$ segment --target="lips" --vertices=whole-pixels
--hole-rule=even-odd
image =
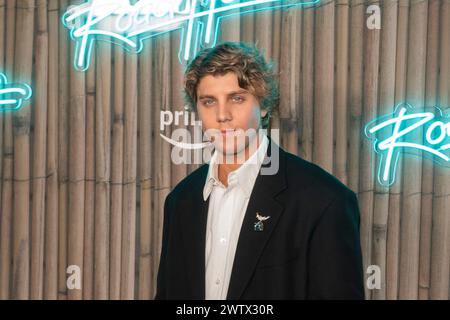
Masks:
[[[220,131],[222,136],[231,136],[235,134],[235,129],[221,129]]]

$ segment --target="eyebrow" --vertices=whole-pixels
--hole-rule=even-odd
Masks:
[[[248,91],[244,89],[236,91],[233,91],[227,94],[227,96],[232,96],[238,94],[243,94],[248,93]],[[198,97],[198,101],[199,100],[207,98],[215,99],[215,96],[211,95],[202,95]]]

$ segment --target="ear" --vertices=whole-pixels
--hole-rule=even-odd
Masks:
[[[261,109],[261,116],[262,118],[266,117],[266,116],[268,112],[267,110]]]

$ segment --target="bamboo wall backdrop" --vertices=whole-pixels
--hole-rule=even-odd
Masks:
[[[0,0],[0,68],[11,80],[32,84],[34,97],[18,111],[0,113],[0,299],[151,299],[155,292],[155,282],[161,245],[162,209],[165,198],[173,186],[198,166],[172,164],[170,158],[171,146],[160,138],[160,110],[184,110],[181,89],[183,66],[177,61],[180,33],[145,41],[142,54],[128,54],[121,47],[103,42],[95,43],[90,69],[83,73],[73,69],[74,45],[60,19],[69,5],[81,1]],[[281,144],[284,148],[324,167],[358,193],[362,217],[361,236],[365,267],[379,265],[383,273],[381,290],[367,290],[368,299],[448,299],[450,270],[450,170],[413,156],[402,156],[397,182],[390,188],[381,187],[376,181],[377,156],[372,150],[372,142],[363,136],[363,125],[377,116],[392,112],[395,104],[406,101],[420,108],[434,105],[449,109],[450,93],[450,0],[393,0],[375,1],[325,0],[316,6],[253,14],[224,22],[219,40],[256,42],[277,63],[281,84],[281,108],[273,121],[273,127],[280,128]],[[82,269],[82,290],[66,288],[67,268],[75,264]],[[382,29],[369,30],[366,25],[369,4],[381,5]],[[170,127],[162,133],[169,135]]]

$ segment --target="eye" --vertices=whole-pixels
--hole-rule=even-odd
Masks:
[[[215,101],[212,99],[206,99],[202,100],[203,105],[208,106],[209,106],[213,105]]]
[[[245,101],[244,97],[240,96],[233,96],[232,99],[232,101],[237,103],[241,103]]]

